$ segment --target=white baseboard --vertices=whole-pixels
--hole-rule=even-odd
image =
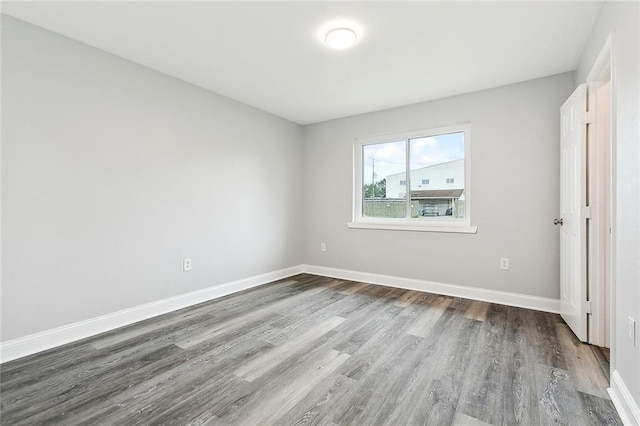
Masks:
[[[0,343],[0,363],[2,363],[33,354],[58,346],[82,339],[163,314],[217,298],[301,273],[303,269],[302,264],[292,267],[262,274],[188,293],[112,313],[27,336]]]
[[[613,403],[618,412],[619,415],[625,426],[636,426],[640,425],[640,408],[637,401],[635,401],[625,384],[617,370],[615,370],[611,375],[611,386],[608,390]]]
[[[558,299],[547,298],[500,291],[456,285],[385,275],[310,265],[303,265],[303,272],[331,277],[394,287],[476,300],[554,313],[560,313],[560,303]]]
[[[20,338],[0,343],[0,364],[9,361],[92,336],[150,318],[247,289],[304,272],[331,277],[350,280],[471,299],[549,312],[558,313],[560,305],[558,300],[505,292],[385,275],[310,265],[298,265],[291,267],[184,294],[75,323]]]

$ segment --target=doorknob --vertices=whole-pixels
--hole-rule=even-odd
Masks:
[[[563,219],[561,218],[559,219],[554,219],[553,223],[554,225],[558,225],[562,226],[563,224]]]

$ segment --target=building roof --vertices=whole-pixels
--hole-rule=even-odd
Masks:
[[[426,166],[414,169],[411,170],[411,173],[422,170],[431,168],[435,168],[441,166],[451,163],[458,162],[463,162],[465,158],[458,158],[460,159],[456,159],[447,161]],[[387,175],[387,179],[388,178],[392,176],[407,174],[403,170],[403,172],[394,173],[394,174]]]
[[[454,198],[458,198],[463,194],[464,189],[444,189],[442,190],[421,190],[411,191],[411,199],[439,199]]]

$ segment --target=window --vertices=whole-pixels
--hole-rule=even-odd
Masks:
[[[470,133],[468,124],[451,127],[427,130],[386,137],[364,138],[355,141],[354,175],[355,180],[353,221],[348,224],[353,228],[369,228],[476,233],[476,227],[470,225],[469,168],[468,156],[470,141]],[[421,185],[429,185],[428,189]]]

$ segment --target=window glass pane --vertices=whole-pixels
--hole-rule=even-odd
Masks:
[[[464,131],[446,134],[409,139],[410,153],[410,180],[411,214],[413,218],[424,217],[438,217],[465,218],[464,184],[465,180],[464,149]]]
[[[363,163],[362,172],[362,192],[363,196],[362,205],[362,217],[391,218],[406,218],[406,145],[405,141],[384,143],[367,145],[362,146]],[[405,181],[405,186],[401,185],[401,181]]]

